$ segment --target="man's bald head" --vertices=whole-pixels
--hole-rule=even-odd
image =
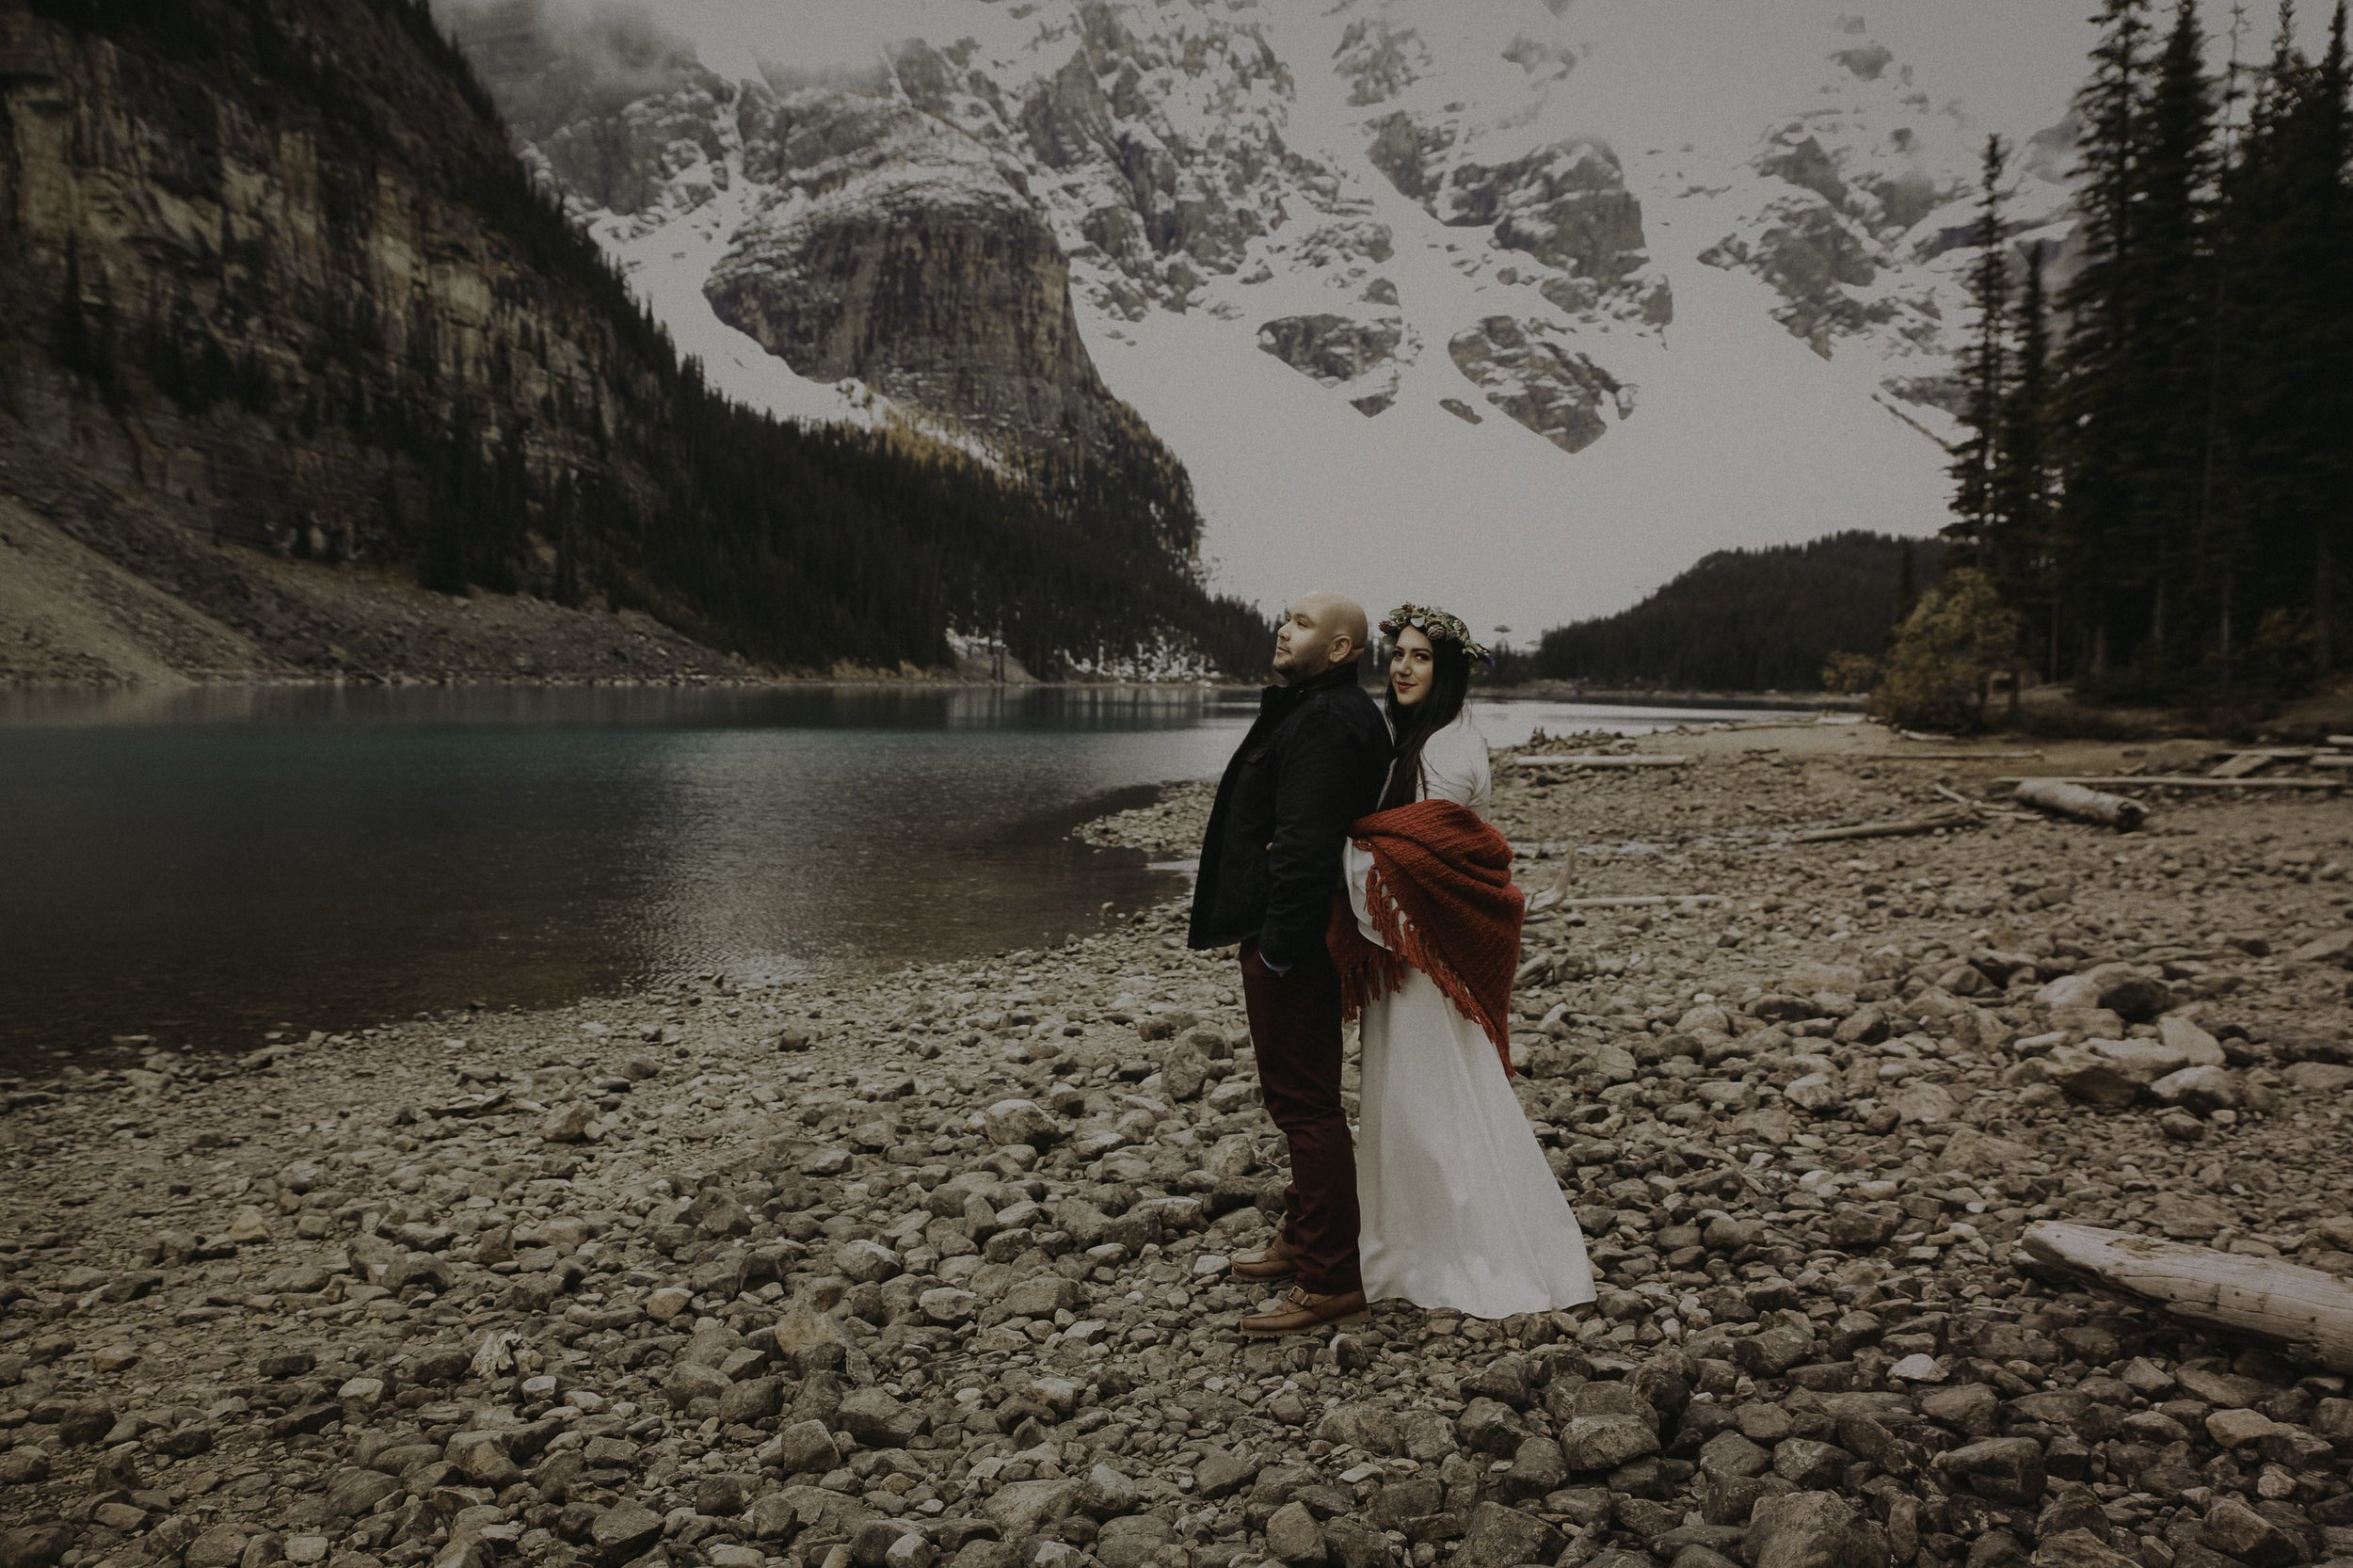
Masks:
[[[1335,667],[1355,663],[1370,640],[1368,616],[1360,603],[1348,596],[1328,590],[1303,594],[1287,605],[1278,630],[1273,667],[1277,674],[1293,682],[1312,678]]]

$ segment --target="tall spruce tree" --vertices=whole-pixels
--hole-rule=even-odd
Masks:
[[[2008,357],[2013,371],[2002,393],[1992,488],[1996,586],[2020,613],[2023,660],[2049,679],[2057,679],[2060,640],[2051,552],[2052,474],[2047,433],[2052,408],[2050,322],[2046,294],[2044,248],[2040,243],[2028,248],[2021,295],[2011,312],[2012,334]]]
[[[1948,471],[1954,481],[1953,521],[1944,531],[1959,549],[1958,562],[2000,575],[1996,557],[1994,477],[1997,467],[2001,407],[2007,375],[2006,320],[2009,280],[2003,220],[2001,183],[2007,152],[1998,134],[1988,136],[1983,154],[1980,204],[1972,238],[1978,251],[1970,271],[1969,290],[1976,319],[1972,336],[1959,359],[1965,401],[1960,419],[1968,433],[1954,450]]]
[[[2353,573],[2353,456],[2346,433],[2353,430],[2353,301],[2345,285],[2347,249],[2353,235],[2353,61],[2349,61],[2346,0],[2337,0],[2322,61],[2311,74],[2298,122],[2297,188],[2303,219],[2299,254],[2310,269],[2304,276],[2304,296],[2311,310],[2312,374],[2302,423],[2310,524],[2315,664],[2323,674],[2338,667],[2347,650],[2345,614],[2348,573]]]
[[[2203,67],[2205,39],[2195,0],[2179,0],[2171,27],[2154,64],[2137,143],[2133,243],[2126,263],[2136,314],[2121,352],[2127,369],[2124,438],[2135,461],[2127,478],[2132,513],[2124,577],[2136,586],[2132,623],[2123,629],[2145,673],[2174,677],[2199,661],[2200,642],[2205,589],[2197,556],[2204,522],[2198,511],[2206,440],[2213,232],[2215,102]]]
[[[2353,494],[2343,430],[2353,426],[2353,396],[2346,385],[2353,335],[2342,277],[2347,233],[2345,67],[2342,4],[2337,9],[2327,52],[2316,66],[2297,46],[2293,8],[2284,4],[2271,60],[2263,76],[2232,188],[2231,242],[2242,305],[2231,317],[2237,373],[2230,431],[2242,472],[2244,579],[2272,679],[2283,679],[2296,662],[2324,671],[2342,659],[2343,575],[2348,557],[2346,511]]]
[[[2105,0],[2092,54],[2093,74],[2075,100],[2083,128],[2078,173],[2083,262],[2060,301],[2070,322],[2058,401],[2064,480],[2059,561],[2063,590],[2075,604],[2084,645],[2077,660],[2093,677],[2105,677],[2120,603],[2118,552],[2131,533],[2133,447],[2130,349],[2138,317],[2135,253],[2146,0]]]

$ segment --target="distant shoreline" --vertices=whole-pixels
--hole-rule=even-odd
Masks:
[[[830,674],[744,676],[685,675],[640,680],[552,676],[441,679],[260,676],[215,680],[151,680],[0,679],[0,695],[148,694],[254,690],[608,690],[613,691],[874,689],[920,691],[1200,690],[1230,695],[1256,694],[1262,684],[1243,680],[1080,680],[992,681],[940,675]],[[1823,709],[1862,712],[1864,698],[1833,694],[1725,693],[1614,689],[1590,692],[1561,681],[1535,681],[1508,686],[1477,686],[1472,695],[1482,701],[1537,700],[1614,707],[1748,710]]]

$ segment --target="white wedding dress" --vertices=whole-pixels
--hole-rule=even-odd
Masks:
[[[1367,1299],[1401,1298],[1426,1308],[1446,1307],[1491,1320],[1591,1303],[1595,1294],[1581,1231],[1512,1089],[1494,1044],[1423,973],[1409,967],[1399,990],[1367,1003],[1362,1017],[1361,1107],[1357,1151],[1361,1264]],[[1483,814],[1491,795],[1487,745],[1466,713],[1424,744],[1421,797],[1450,799]],[[1362,933],[1378,945],[1382,939],[1367,917],[1366,880],[1372,857],[1351,842],[1345,855],[1349,891]]]

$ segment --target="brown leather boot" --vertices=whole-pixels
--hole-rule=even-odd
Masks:
[[[1294,1285],[1273,1310],[1243,1317],[1239,1327],[1246,1336],[1271,1336],[1334,1326],[1359,1324],[1369,1320],[1369,1310],[1362,1288],[1320,1296]]]
[[[1296,1272],[1295,1257],[1278,1231],[1271,1245],[1257,1252],[1233,1256],[1229,1261],[1229,1272],[1237,1279],[1255,1282],[1268,1282],[1292,1277]]]

